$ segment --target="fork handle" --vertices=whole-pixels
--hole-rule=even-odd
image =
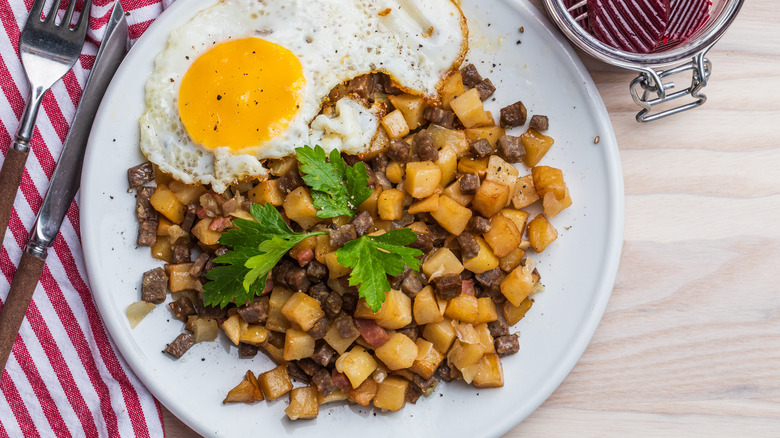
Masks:
[[[15,275],[5,302],[0,310],[0,378],[10,354],[34,292],[40,279],[45,262],[45,259],[24,251],[20,263]]]
[[[10,147],[0,170],[0,245],[1,245],[6,231],[16,195],[21,181],[29,151],[30,150],[21,151],[14,146]]]

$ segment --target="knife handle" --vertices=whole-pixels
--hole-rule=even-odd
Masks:
[[[24,252],[11,285],[9,293],[0,311],[0,379],[12,349],[33,294],[40,279],[46,259]]]
[[[8,224],[17,192],[21,181],[29,151],[21,151],[12,146],[10,147],[0,170],[0,247],[1,247]]]

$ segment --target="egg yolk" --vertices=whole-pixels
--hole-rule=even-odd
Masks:
[[[301,65],[297,57],[289,49],[259,38],[247,38],[220,43],[197,58],[183,77],[179,91],[178,107],[182,122],[193,141],[207,148],[227,147],[233,150],[259,145],[285,130],[290,120],[299,109],[305,82]]]

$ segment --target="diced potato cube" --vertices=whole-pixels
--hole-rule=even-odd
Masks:
[[[315,345],[315,341],[312,336],[305,332],[294,328],[289,328],[285,334],[285,342],[283,352],[283,357],[285,361],[298,360],[310,357],[314,354]]]
[[[173,192],[167,189],[162,189],[158,187],[152,195],[150,199],[150,203],[155,209],[172,222],[176,224],[182,224],[186,212],[186,205],[179,201]]]
[[[234,344],[234,345],[238,345],[239,343],[241,333],[247,329],[248,324],[242,320],[238,314],[234,314],[225,320],[222,324],[222,329],[226,335]]]
[[[448,110],[451,108],[451,102],[457,97],[463,94],[466,90],[462,80],[462,74],[458,71],[456,71],[446,79],[441,91],[442,95],[442,108]]]
[[[318,301],[312,297],[302,292],[295,292],[284,304],[281,309],[281,313],[291,322],[303,330],[308,331],[315,325],[317,321],[325,315]]]
[[[407,211],[411,214],[415,214],[425,212],[432,212],[438,210],[439,202],[439,194],[434,194],[417,202],[411,205]]]
[[[457,156],[461,156],[467,153],[469,149],[469,143],[464,132],[464,131],[445,128],[438,125],[430,124],[427,130],[436,147],[441,150],[446,148],[450,148],[455,152]]]
[[[472,208],[478,212],[483,216],[489,218],[501,211],[508,204],[510,193],[510,188],[503,184],[493,181],[485,180],[481,184],[472,201]]]
[[[404,165],[402,163],[395,161],[391,161],[388,165],[385,173],[388,179],[391,183],[396,184],[400,183],[403,180],[405,169]]]
[[[404,193],[397,189],[390,189],[382,192],[379,196],[377,203],[378,214],[381,219],[391,221],[401,219],[403,216],[403,207]]]
[[[207,217],[197,222],[192,228],[191,232],[203,245],[216,245],[221,237],[222,233],[214,230],[210,230],[209,227],[214,218]]]
[[[409,369],[411,371],[424,379],[432,377],[436,370],[444,359],[444,355],[436,349],[436,347],[430,342],[422,338],[418,338],[415,342],[418,349],[418,354],[413,364]]]
[[[314,250],[315,254],[315,259],[321,263],[326,263],[326,256],[331,253],[336,253],[334,252],[338,249],[330,245],[330,240],[328,235],[316,235],[315,238],[315,246]]]
[[[482,273],[491,270],[498,266],[499,260],[495,255],[490,247],[484,239],[479,236],[475,236],[475,239],[480,246],[480,249],[476,257],[464,260],[463,263],[464,268],[467,269],[476,274]]]
[[[374,318],[377,324],[385,329],[394,330],[402,328],[412,322],[412,313],[411,298],[399,290],[392,289],[386,293],[386,297],[380,308],[376,313]]]
[[[530,295],[536,282],[533,277],[530,267],[528,266],[519,266],[509,273],[500,286],[501,292],[513,305],[518,306]]]
[[[425,259],[422,265],[422,270],[431,280],[442,275],[453,274],[458,275],[463,271],[464,267],[456,256],[452,252],[449,248],[439,248]]]
[[[442,178],[442,172],[441,168],[431,161],[423,161],[421,162],[411,162],[406,165],[406,180],[404,186],[407,192],[415,198],[420,199],[425,198],[432,195],[439,186]]]
[[[400,410],[405,404],[406,399],[405,396],[409,381],[399,377],[389,376],[379,383],[376,396],[374,398],[373,403],[376,408],[394,411]]]
[[[168,289],[172,292],[177,292],[185,290],[196,290],[200,287],[198,281],[188,274],[192,266],[192,263],[183,263],[181,264],[174,264],[168,265],[168,270],[169,280]]]
[[[507,162],[497,155],[490,155],[488,162],[488,166],[485,178],[485,180],[497,182],[505,185],[510,188],[510,195],[514,193],[516,183],[518,179],[519,172],[515,166]]]
[[[403,114],[400,110],[396,109],[382,118],[381,124],[390,138],[394,138],[403,137],[409,134],[410,129],[405,119]]]
[[[532,169],[533,184],[540,197],[544,197],[546,193],[553,193],[557,199],[563,199],[566,194],[566,185],[564,181],[563,174],[560,169],[547,166],[537,166]]]
[[[487,157],[483,158],[461,158],[458,163],[458,171],[462,173],[466,173],[475,174],[482,178],[486,176],[487,169],[488,163],[488,158]]]
[[[439,196],[439,205],[437,210],[430,213],[434,219],[445,229],[456,236],[461,234],[466,228],[473,214],[471,210],[465,207],[446,195]]]
[[[502,306],[502,312],[507,322],[510,326],[515,324],[521,320],[532,306],[534,301],[530,298],[527,298],[521,302],[519,306],[514,306],[510,301],[505,301]]]
[[[344,354],[344,353],[350,346],[359,336],[359,334],[354,337],[348,338],[342,338],[335,324],[336,323],[332,323],[329,328],[324,337],[324,340],[336,351],[340,354]]]
[[[486,138],[491,145],[495,150],[498,138],[502,137],[505,133],[505,129],[499,126],[490,126],[488,127],[482,127],[466,129],[465,131],[466,137],[470,143],[482,138]]]
[[[492,388],[501,387],[504,385],[503,370],[499,355],[495,353],[488,353],[481,358],[478,364],[478,369],[473,378],[473,384],[479,388]]]
[[[291,325],[290,321],[283,315],[281,309],[287,301],[293,294],[292,290],[276,286],[272,291],[269,298],[269,303],[268,316],[266,322],[266,328],[273,331],[280,332],[285,332]]]
[[[495,302],[489,297],[483,297],[477,299],[478,303],[478,314],[474,322],[476,324],[484,323],[489,322],[496,321],[498,318],[497,310]]]
[[[394,107],[402,113],[410,130],[416,129],[426,122],[423,116],[424,111],[427,106],[422,97],[409,94],[403,94],[401,95],[388,95],[388,98]]]
[[[282,364],[271,370],[261,374],[258,377],[258,382],[263,394],[268,401],[272,401],[289,392],[294,388],[287,372],[286,364]]]
[[[163,236],[165,237],[169,236],[169,229],[173,224],[172,222],[163,216],[158,216],[158,225],[156,235],[159,237]]]
[[[131,328],[135,328],[145,316],[155,308],[155,304],[149,302],[143,301],[139,301],[131,304],[127,307],[126,311],[126,315],[130,324]]]
[[[499,259],[499,266],[504,272],[509,272],[516,268],[522,261],[525,256],[525,251],[518,247],[513,250],[505,256]]]
[[[439,158],[435,163],[441,170],[441,178],[440,185],[443,186],[448,184],[454,180],[457,174],[458,154],[453,147],[447,146],[439,151]]]
[[[417,357],[418,349],[414,341],[404,334],[396,332],[391,335],[388,341],[375,349],[376,357],[380,360],[391,370],[397,370],[411,367]]]
[[[206,192],[206,188],[201,185],[188,185],[178,181],[174,180],[168,184],[168,187],[182,204],[186,205],[199,199],[201,195]]]
[[[336,390],[327,396],[323,396],[322,394],[318,394],[318,401],[320,405],[328,403],[347,400],[349,397],[348,395],[340,390]]]
[[[357,403],[365,407],[369,405],[377,393],[378,385],[376,381],[372,378],[367,378],[356,388],[349,391],[349,397]]]
[[[447,196],[451,198],[459,204],[465,207],[469,205],[473,199],[473,195],[466,195],[461,192],[460,181],[458,180],[449,185],[443,192],[442,194]]]
[[[495,256],[500,258],[505,256],[518,247],[522,239],[521,233],[513,221],[500,213],[491,218],[491,227],[483,236],[485,240],[490,246]]]
[[[522,236],[528,216],[528,212],[511,208],[506,208],[502,209],[500,213],[504,216],[512,220],[515,225]]]
[[[460,321],[466,323],[475,323],[479,315],[478,300],[475,296],[463,294],[451,299],[450,299],[444,314],[445,317]]]
[[[479,337],[479,342],[485,354],[489,353],[493,353],[495,350],[494,344],[494,340],[486,323],[480,323],[475,326],[475,329]]]
[[[172,263],[172,251],[171,244],[169,239],[162,238],[158,238],[155,242],[151,247],[151,252],[153,257],[164,261],[168,263]]]
[[[304,251],[311,249],[313,252],[316,248],[316,242],[317,244],[316,236],[312,236],[303,240],[294,246],[288,253],[293,259],[297,259],[298,255]]]
[[[515,208],[518,209],[525,207],[532,204],[540,199],[540,197],[534,186],[532,173],[518,179],[515,185],[515,190],[512,199],[512,203]]]
[[[329,272],[329,279],[336,279],[344,276],[349,274],[353,269],[342,265],[338,262],[336,252],[332,252],[325,255],[324,262],[328,268]]]
[[[437,323],[428,323],[423,330],[422,338],[432,343],[439,352],[446,354],[456,337],[456,333],[451,320],[452,319],[447,318]]]
[[[203,342],[211,342],[217,339],[218,333],[218,325],[216,320],[208,318],[197,318],[192,324],[193,337],[194,337],[196,343]],[[243,336],[242,333],[239,337]]]
[[[475,364],[480,360],[484,353],[483,348],[479,343],[469,344],[456,339],[453,344],[447,355],[448,361],[456,368],[461,371],[465,368]]]
[[[430,286],[426,286],[414,297],[413,311],[414,321],[420,326],[431,323],[434,323],[442,321],[444,317],[438,306],[437,300],[432,287]]]
[[[367,211],[375,220],[378,216],[378,210],[377,206],[379,197],[382,192],[382,187],[378,187],[372,190],[372,194],[358,207],[358,211]]]
[[[527,227],[527,233],[529,242],[536,252],[540,253],[551,243],[557,238],[557,231],[543,214],[539,214],[533,219],[529,223]]]
[[[282,206],[285,198],[284,194],[279,187],[279,179],[270,179],[268,180],[262,181],[256,186],[250,190],[249,190],[247,194],[249,201],[262,205],[266,204],[270,204],[276,207]]]
[[[244,379],[235,387],[230,390],[223,401],[223,404],[232,403],[251,403],[257,400],[255,398],[256,387],[248,380]],[[260,400],[263,399],[261,394]]]
[[[243,343],[252,345],[259,346],[267,339],[268,334],[268,330],[263,326],[256,324],[249,325],[240,335],[239,341]]]
[[[318,211],[314,205],[312,197],[308,188],[301,186],[290,192],[285,198],[283,202],[283,206],[286,216],[291,220],[297,222],[306,231],[321,220],[315,215]]]
[[[533,128],[529,128],[525,133],[521,134],[520,138],[526,152],[526,154],[523,160],[528,167],[534,167],[550,149],[554,142],[553,138],[540,133]]]
[[[157,165],[153,165],[154,171],[154,179],[157,184],[158,188],[162,185],[166,185],[170,183],[173,179],[170,175],[160,170]]]
[[[290,402],[288,406],[284,411],[290,420],[307,419],[312,419],[318,417],[319,407],[318,390],[312,386],[293,388],[290,394]]]
[[[563,210],[571,206],[572,202],[569,192],[568,188],[566,188],[564,198],[560,199],[556,198],[553,193],[546,193],[543,197],[542,201],[545,214],[551,217],[555,217]]]
[[[450,104],[453,111],[466,128],[470,128],[479,126],[492,125],[493,121],[484,108],[477,89],[472,88],[454,99]]]
[[[283,158],[269,160],[268,165],[269,173],[274,176],[279,177],[283,176],[291,170],[298,167],[298,159],[294,156],[288,156]]]
[[[363,382],[367,378],[372,374],[377,367],[377,363],[371,354],[367,352],[361,347],[355,346],[348,352],[341,355],[336,361],[335,367],[337,371],[345,374],[349,380],[353,388],[359,387]]]

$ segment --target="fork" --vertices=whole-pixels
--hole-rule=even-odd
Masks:
[[[20,37],[19,48],[21,59],[30,87],[29,97],[17,131],[0,170],[0,247],[3,240],[29,152],[29,147],[38,111],[44,95],[52,85],[69,71],[78,59],[86,37],[92,0],[85,0],[82,8],[82,12],[75,26],[71,29],[71,21],[77,0],[69,0],[65,15],[59,24],[55,23],[61,0],[54,0],[48,13],[44,19],[40,17],[47,0],[35,0]]]

